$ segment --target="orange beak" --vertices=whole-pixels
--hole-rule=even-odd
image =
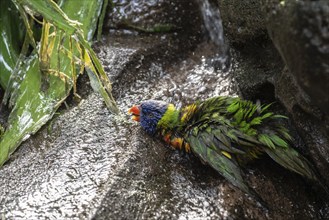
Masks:
[[[132,119],[139,122],[140,120],[140,111],[139,106],[133,105],[135,106],[131,107],[128,111],[128,114],[132,114]]]

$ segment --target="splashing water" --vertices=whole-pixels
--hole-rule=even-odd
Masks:
[[[198,0],[200,7],[205,27],[208,33],[210,38],[215,44],[221,48],[227,48],[224,41],[223,29],[222,22],[219,9],[218,7],[212,5],[209,1],[210,0]]]
[[[224,39],[223,29],[221,17],[219,8],[208,0],[198,0],[198,2],[200,6],[201,13],[204,23],[205,28],[210,39],[218,48],[219,50],[217,56],[213,57],[211,61],[212,65],[215,67],[219,67],[223,69],[227,67],[229,59],[228,54],[228,47]]]

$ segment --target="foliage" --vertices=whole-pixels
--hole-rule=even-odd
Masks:
[[[114,113],[118,113],[118,109],[111,94],[112,88],[109,80],[88,41],[92,40],[102,7],[106,7],[102,0],[88,1],[78,1],[60,0],[57,4],[51,0],[12,0],[13,4],[6,0],[1,0],[1,14],[0,25],[2,35],[6,37],[2,38],[0,52],[2,57],[0,61],[1,73],[0,84],[6,90],[2,105],[8,103],[12,109],[8,121],[8,125],[0,141],[0,167],[8,159],[11,153],[15,151],[19,144],[35,132],[51,118],[73,88],[73,92],[76,96],[76,83],[78,75],[86,70],[96,89],[102,95],[109,110]],[[36,37],[34,21],[42,24],[40,43]],[[26,34],[16,34],[17,29]],[[33,51],[28,55],[30,44]],[[37,20],[42,15],[43,21]],[[8,20],[10,25],[4,25]],[[18,10],[20,18],[16,15]]]

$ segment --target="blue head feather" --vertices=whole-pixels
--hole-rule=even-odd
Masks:
[[[147,133],[151,135],[155,135],[157,130],[157,125],[160,120],[163,116],[167,110],[168,104],[162,101],[151,100],[147,100],[147,101],[142,102],[140,106],[140,122],[141,126]]]

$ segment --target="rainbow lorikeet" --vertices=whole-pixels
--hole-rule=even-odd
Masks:
[[[268,110],[271,105],[258,105],[251,102],[234,97],[214,97],[203,101],[197,102],[181,109],[176,109],[174,105],[159,101],[151,100],[143,101],[140,105],[136,105],[129,109],[128,113],[132,114],[132,119],[139,122],[143,129],[150,135],[162,137],[165,142],[177,149],[182,150],[188,153],[192,152],[201,159],[204,163],[210,165],[231,183],[245,192],[251,195],[255,195],[254,191],[244,182],[241,167],[248,162],[257,158],[262,154],[267,154],[275,161],[287,169],[313,180],[317,180],[317,175],[308,161],[300,154],[289,145],[291,138],[287,129],[281,124],[278,119],[287,117],[275,114]]]

